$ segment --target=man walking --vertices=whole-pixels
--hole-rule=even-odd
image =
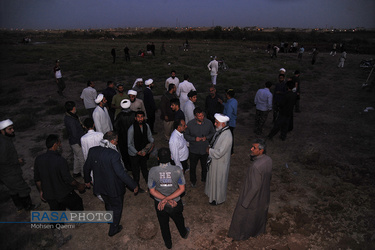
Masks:
[[[83,101],[85,107],[88,112],[89,117],[92,118],[92,114],[96,106],[95,100],[97,96],[97,92],[94,87],[95,87],[95,85],[92,81],[88,81],[87,83],[87,87],[84,89],[83,90],[80,97]]]
[[[262,134],[263,127],[267,119],[268,115],[268,114],[272,109],[272,98],[273,100],[272,94],[270,90],[272,83],[268,81],[265,84],[265,88],[261,89],[258,90],[254,99],[254,104],[256,105],[255,126],[254,132],[258,135]]]
[[[63,96],[63,91],[65,88],[66,87],[65,82],[62,76],[60,65],[60,61],[58,60],[56,60],[56,64],[54,68],[54,73],[56,82],[58,87],[58,91],[57,91],[60,96]]]
[[[245,176],[236,207],[234,211],[228,234],[228,236],[236,240],[246,240],[251,237],[255,237],[266,232],[267,217],[270,200],[270,184],[272,172],[272,160],[269,156],[265,155],[266,151],[266,146],[264,140],[260,139],[256,139],[252,145],[251,150],[251,157],[254,162],[246,171]]]
[[[121,160],[121,156],[118,152],[116,147],[118,138],[116,133],[112,131],[108,131],[104,136],[100,146],[94,147],[90,149],[84,168],[85,174],[85,183],[88,188],[90,185],[91,179],[90,172],[93,171],[94,181],[94,193],[101,195],[105,203],[105,207],[107,211],[113,211],[113,223],[110,224],[108,235],[111,237],[115,235],[121,231],[123,227],[120,224],[123,207],[124,196],[127,186],[136,193],[138,192],[138,187],[136,183],[126,172]]]
[[[221,114],[215,114],[215,124],[216,132],[206,150],[209,155],[210,163],[207,167],[208,167],[207,179],[205,189],[205,193],[209,198],[209,203],[212,205],[218,205],[226,201],[227,186],[230,163],[232,140],[233,137],[227,124],[229,117]]]
[[[158,152],[158,160],[161,165],[151,168],[148,180],[148,187],[152,196],[153,196],[155,208],[159,223],[162,235],[165,245],[168,249],[172,249],[172,243],[169,222],[169,218],[172,218],[182,238],[187,239],[191,229],[185,226],[184,218],[182,213],[183,211],[183,204],[180,197],[185,190],[185,180],[182,169],[170,164],[171,159],[170,157],[171,153],[168,148],[161,148]]]
[[[74,158],[74,163],[73,176],[78,177],[83,175],[84,158],[81,146],[81,138],[85,133],[84,129],[78,116],[76,113],[77,112],[75,103],[72,101],[67,101],[65,104],[66,114],[65,112],[64,122],[67,132],[70,146],[73,152]]]
[[[188,168],[188,164],[189,150],[187,146],[187,142],[183,134],[185,131],[187,127],[185,122],[182,118],[181,120],[177,121],[174,122],[174,130],[169,141],[169,148],[171,152],[172,159],[175,165],[183,169],[184,173],[185,173]]]
[[[152,150],[154,146],[154,139],[152,136],[151,130],[149,126],[145,121],[145,116],[143,111],[136,112],[135,121],[130,127],[128,131],[128,152],[130,156],[133,177],[139,187],[140,178],[140,170],[147,184],[148,178],[147,160],[149,159],[149,155]],[[143,189],[139,188],[140,194],[146,192]]]
[[[84,126],[87,130],[87,133],[81,137],[81,144],[84,160],[88,159],[87,158],[89,149],[96,146],[99,146],[100,141],[103,139],[103,133],[101,132],[96,132],[95,130],[95,126],[94,122],[92,118],[86,118],[84,121]]]
[[[12,140],[15,136],[13,124],[11,120],[7,119],[0,122],[0,182],[4,184],[9,190],[10,195],[19,213],[23,208],[27,211],[32,210],[38,207],[40,205],[33,205],[30,196],[31,189],[25,181],[22,175],[22,171],[21,167],[24,163],[23,159],[19,158],[15,147]]]
[[[211,81],[213,85],[216,85],[216,81],[218,73],[218,60],[217,62],[216,57],[215,55],[213,59],[207,66],[210,72],[211,77]]]
[[[93,118],[96,128],[97,132],[101,132],[104,134],[109,131],[112,131],[113,129],[112,123],[107,109],[106,106],[107,101],[103,94],[99,94],[96,99],[95,101],[98,105],[95,109],[93,113]]]
[[[215,132],[214,128],[211,122],[206,118],[205,118],[203,110],[198,107],[194,110],[195,119],[194,119],[187,123],[187,128],[184,134],[185,139],[189,142],[190,173],[190,181],[192,187],[196,187],[197,178],[196,177],[196,168],[199,160],[201,165],[201,183],[206,181],[207,170],[206,166],[208,154],[205,149],[208,147],[209,143]]]

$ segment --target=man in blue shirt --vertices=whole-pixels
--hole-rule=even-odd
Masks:
[[[259,136],[262,132],[262,131],[264,124],[267,119],[268,114],[272,109],[272,102],[273,96],[270,90],[272,83],[268,81],[268,82],[265,83],[265,88],[263,88],[258,90],[254,99],[254,104],[256,105],[255,126],[254,133],[258,134]]]
[[[228,123],[230,130],[232,132],[233,142],[232,140],[232,145],[231,154],[235,153],[234,152],[233,147],[234,149],[234,130],[236,126],[237,112],[238,101],[234,98],[235,94],[234,90],[232,89],[228,89],[225,91],[226,93],[227,102],[223,103],[222,100],[218,100],[224,105],[224,109],[223,114],[229,117],[230,119]]]

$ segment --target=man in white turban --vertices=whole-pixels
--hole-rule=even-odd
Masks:
[[[215,120],[215,124],[216,132],[206,150],[209,155],[207,165],[208,171],[206,180],[205,193],[209,198],[209,203],[212,205],[218,205],[226,201],[227,184],[230,164],[232,140],[232,134],[227,123],[229,121],[229,117],[218,113],[214,114]]]
[[[130,109],[131,110],[135,112],[139,111],[143,111],[145,114],[145,118],[147,121],[147,114],[143,100],[139,99],[138,98],[138,92],[132,89],[130,90],[129,90],[127,94],[128,94],[130,102],[131,102]]]
[[[143,101],[144,101],[143,83],[144,83],[142,78],[137,78],[134,83],[132,87],[132,90],[135,90],[137,93],[137,98]]]
[[[113,129],[112,123],[107,109],[104,105],[108,102],[107,101],[103,94],[99,94],[95,100],[95,101],[98,105],[95,109],[93,113],[93,118],[97,132],[101,132],[104,134],[109,131],[112,131]]]

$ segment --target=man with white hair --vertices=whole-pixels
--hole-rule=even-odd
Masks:
[[[209,203],[212,205],[218,205],[226,201],[226,197],[228,176],[229,172],[231,151],[232,143],[233,138],[227,122],[229,122],[229,117],[218,113],[214,115],[215,119],[215,124],[216,132],[206,150],[209,155],[207,162],[207,166],[208,170],[207,174],[205,190],[205,194],[209,197]]]
[[[0,182],[4,184],[9,190],[10,195],[18,211],[20,211],[23,209],[28,210],[32,210],[38,206],[33,204],[32,203],[30,196],[31,189],[30,188],[23,178],[21,166],[25,163],[22,158],[19,158],[15,147],[11,139],[16,136],[15,135],[12,121],[8,119],[0,122]]]
[[[143,100],[139,99],[138,98],[138,92],[132,89],[130,90],[129,90],[127,94],[128,94],[130,102],[131,102],[130,109],[135,112],[139,111],[143,111],[145,114],[145,118],[147,121],[147,113],[144,104]]]
[[[93,113],[93,118],[97,132],[101,132],[104,134],[109,131],[113,131],[113,128],[108,111],[105,105],[107,101],[103,94],[99,94],[96,99],[95,101],[98,105],[95,109]]]
[[[210,72],[211,76],[211,81],[213,85],[216,85],[216,81],[218,73],[218,60],[217,62],[216,57],[215,55],[213,59],[207,66]]]
[[[141,78],[137,78],[134,83],[132,87],[132,91],[133,90],[137,92],[137,98],[143,101],[144,101],[143,83],[143,79]]]
[[[156,116],[155,115],[157,109],[156,106],[153,93],[152,90],[154,86],[153,80],[151,79],[149,79],[145,81],[146,88],[144,92],[144,105],[148,116],[147,123],[149,124],[152,134],[157,134],[154,130],[154,125]]]

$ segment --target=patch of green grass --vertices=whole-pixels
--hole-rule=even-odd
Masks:
[[[40,152],[45,150],[45,147],[40,146],[37,146],[30,148],[29,151],[32,155],[35,155],[39,153]]]
[[[33,137],[33,141],[38,142],[44,142],[46,139],[48,135],[45,133],[43,134],[41,134],[37,135],[34,139]]]
[[[16,130],[21,131],[25,131],[28,129],[32,128],[36,123],[36,117],[33,115],[35,114],[24,114],[20,116],[15,120],[14,125],[16,129]]]
[[[65,107],[62,105],[55,105],[55,106],[48,108],[45,112],[46,115],[51,115],[64,114],[65,112]]]

